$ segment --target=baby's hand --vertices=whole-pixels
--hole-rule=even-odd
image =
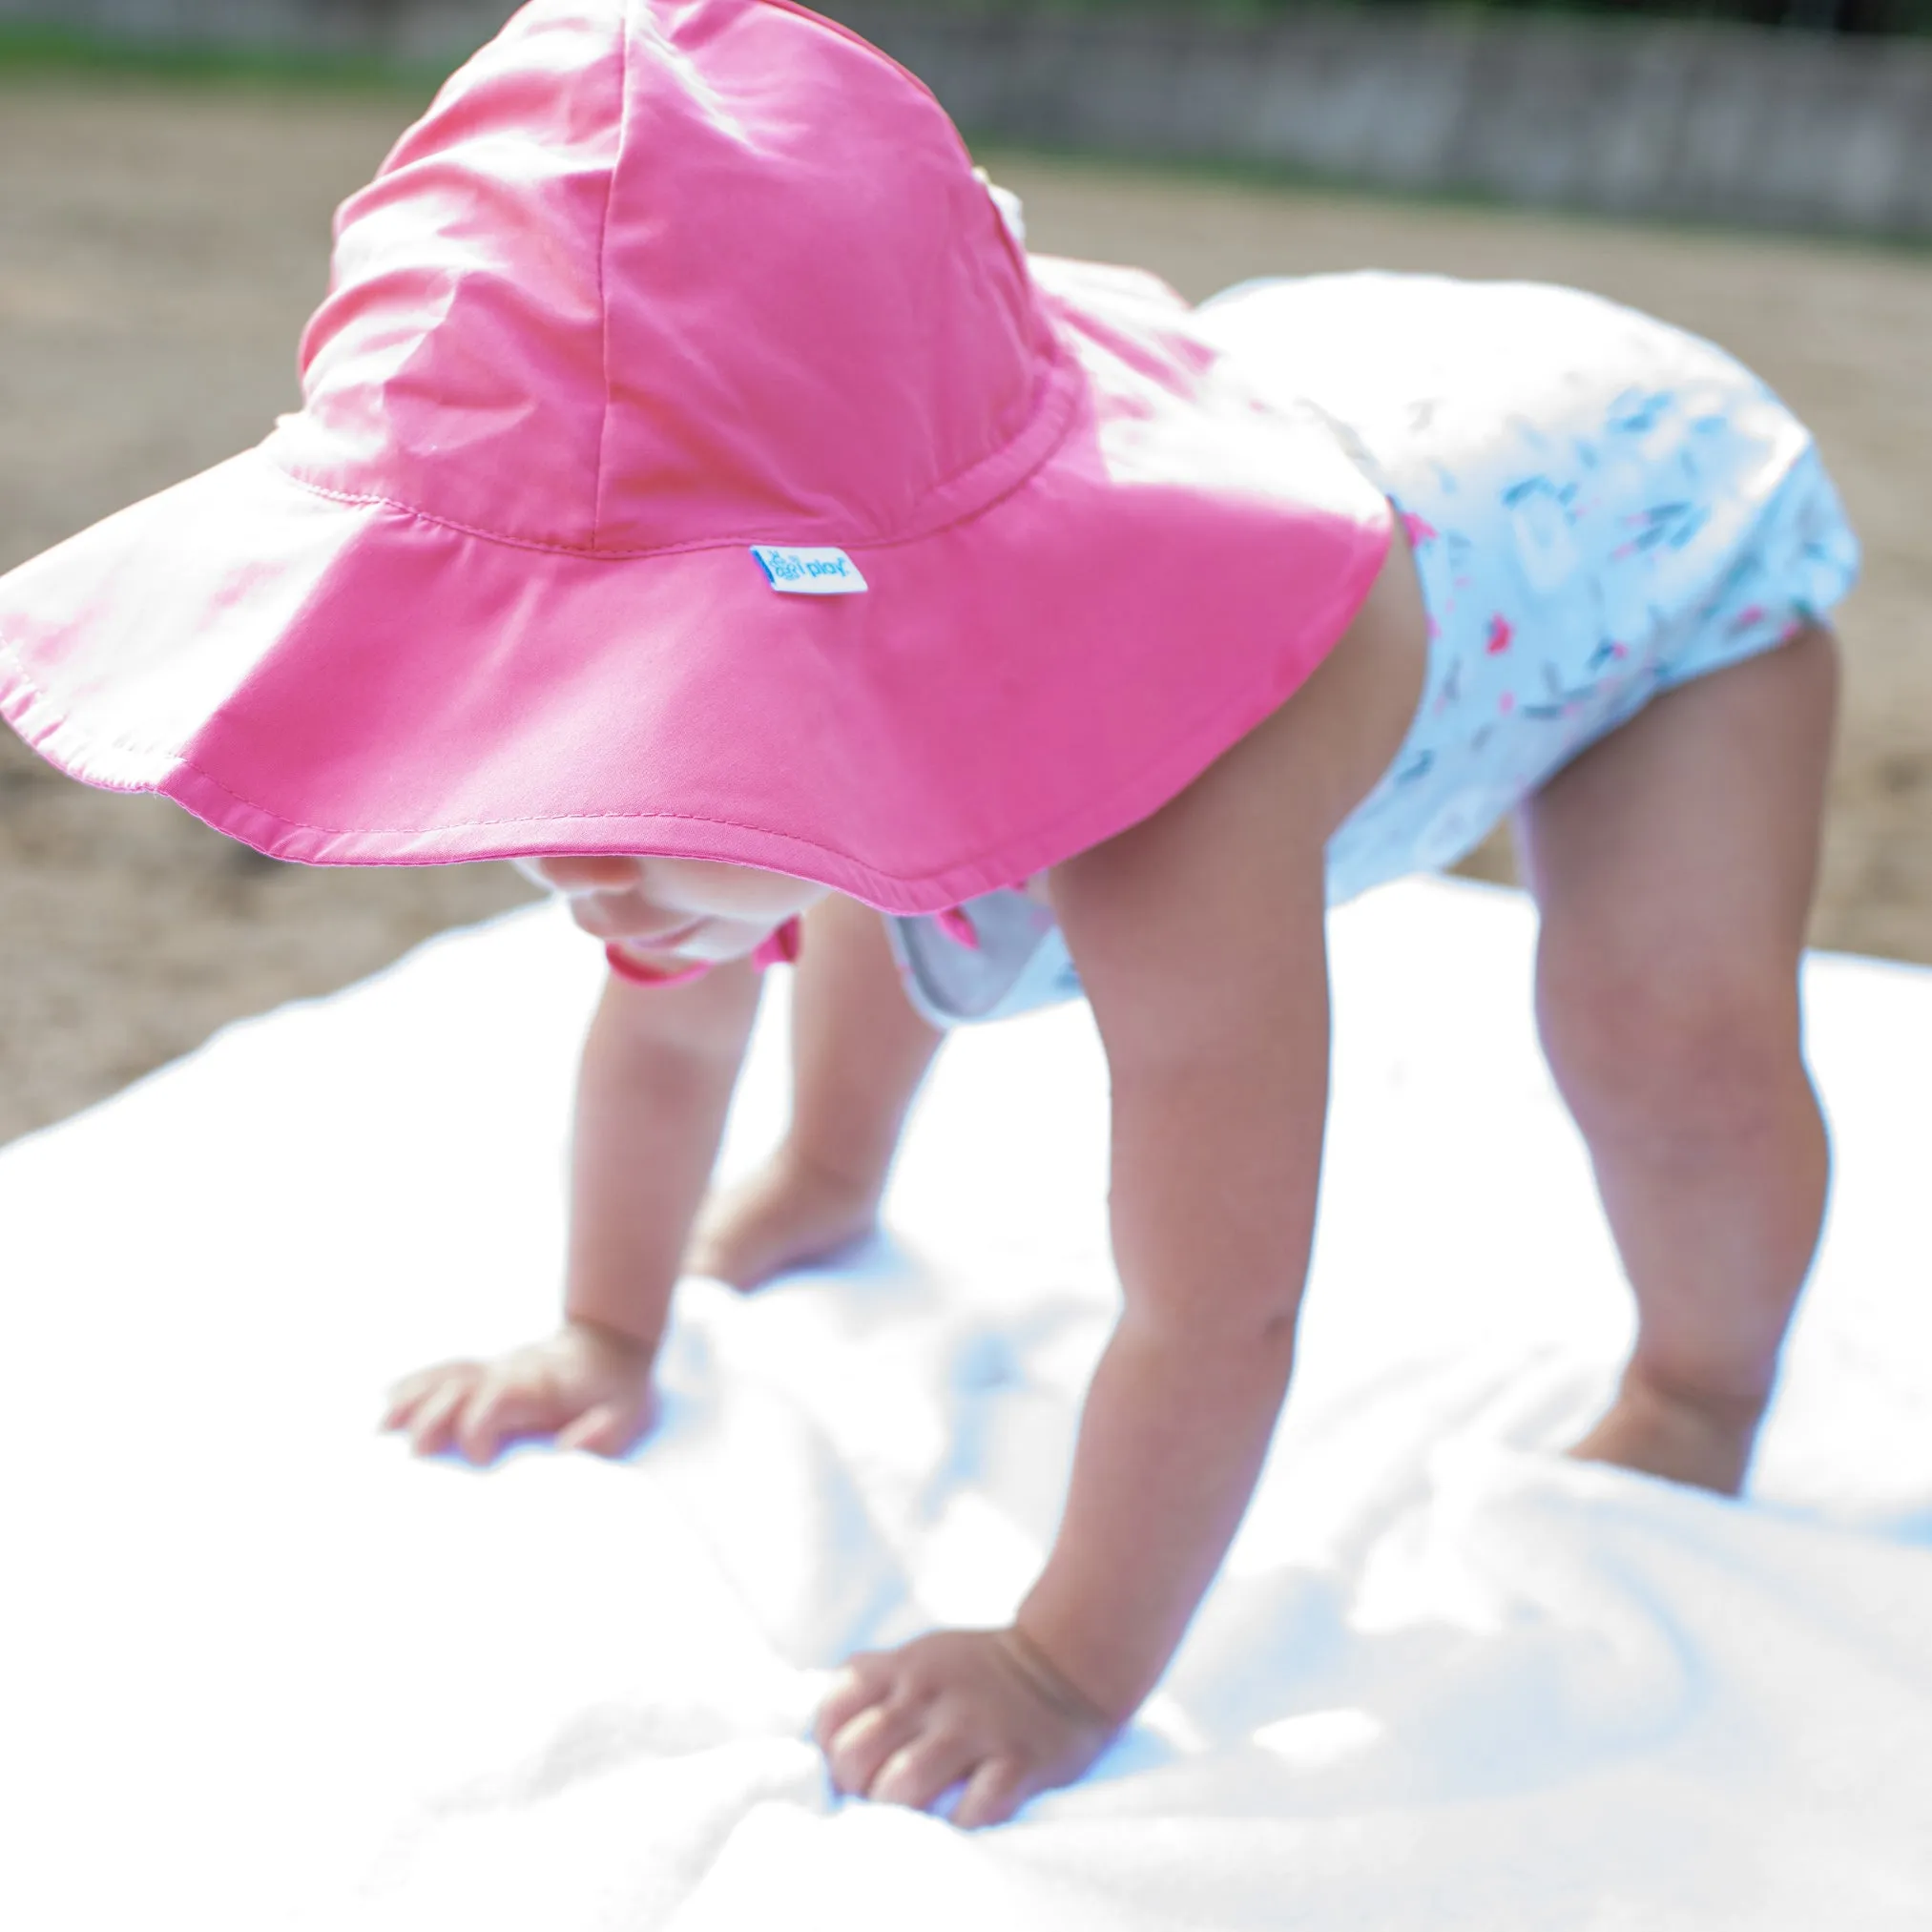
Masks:
[[[838,1790],[924,1810],[956,1785],[966,1786],[951,1819],[964,1829],[1003,1822],[1036,1793],[1071,1782],[1092,1764],[1119,1728],[1117,1722],[1093,1707],[1018,1630],[935,1632],[889,1652],[863,1652],[850,1659],[820,1710],[816,1735]]]
[[[451,1448],[473,1465],[486,1465],[513,1438],[550,1436],[564,1449],[584,1448],[607,1456],[622,1455],[641,1438],[655,1419],[656,1404],[650,1375],[654,1351],[634,1339],[591,1324],[571,1320],[554,1337],[523,1346],[492,1361],[454,1361],[424,1369],[395,1384],[383,1428],[408,1432],[415,1453],[426,1455]]]

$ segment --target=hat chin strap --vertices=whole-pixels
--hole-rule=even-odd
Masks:
[[[605,945],[605,958],[613,974],[633,984],[660,989],[692,983],[707,975],[717,963],[701,961],[673,972],[661,972],[646,967],[624,951],[620,944],[614,941]],[[761,972],[773,965],[795,963],[802,951],[802,926],[800,918],[795,914],[765,938],[750,956],[754,967]]]

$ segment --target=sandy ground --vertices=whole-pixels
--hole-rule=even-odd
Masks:
[[[995,171],[1025,195],[1037,247],[1152,265],[1196,298],[1249,274],[1374,266],[1557,280],[1595,288],[1718,339],[1764,373],[1813,425],[1868,546],[1868,580],[1842,620],[1849,659],[1847,705],[1817,936],[1825,945],[1932,961],[1932,552],[1922,532],[1932,503],[1932,256],[1398,203],[994,155]],[[20,76],[0,80],[0,568],[254,441],[294,398],[293,345],[323,281],[330,208],[367,175],[416,104],[406,97]],[[229,844],[164,803],[93,794],[54,777],[0,731],[0,1139],[61,1116],[193,1045],[228,1019],[349,982],[442,926],[488,915],[526,896],[508,869],[322,872],[276,865]],[[1480,868],[1500,877],[1508,857],[1500,845],[1482,854]]]

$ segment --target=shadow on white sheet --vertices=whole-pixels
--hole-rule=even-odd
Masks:
[[[106,1106],[0,1154],[7,1282],[7,1756],[0,1921],[42,1932],[181,1920],[203,1932],[609,1932],[985,1927],[1741,1928],[1924,1928],[1932,1918],[1932,1321],[1923,1186],[1932,1166],[1932,974],[1833,958],[1811,963],[1814,1058],[1834,1119],[1840,1174],[1826,1251],[1745,1507],[1551,1455],[1605,1398],[1630,1319],[1582,1158],[1535,1055],[1527,1009],[1531,917],[1511,896],[1434,882],[1390,888],[1336,918],[1337,1111],[1298,1381],[1253,1512],[1163,1691],[1093,1776],[993,1835],[829,1797],[807,1731],[824,1669],[850,1649],[1009,1611],[1050,1536],[1080,1387],[1107,1328],[1104,1072],[1086,1015],[1068,1009],[960,1039],[923,1106],[891,1205],[897,1242],[748,1299],[690,1282],[666,1361],[667,1425],[627,1466],[525,1449],[489,1476],[416,1462],[370,1429],[387,1379],[427,1359],[502,1345],[553,1319],[567,1087],[597,960],[547,910],[435,944],[363,988],[239,1028]],[[777,1130],[784,1002],[771,1002],[726,1155],[741,1168]]]

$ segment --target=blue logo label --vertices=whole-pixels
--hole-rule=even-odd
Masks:
[[[834,548],[804,548],[755,545],[750,549],[773,591],[790,594],[825,595],[851,594],[865,592],[869,586],[844,551]]]

